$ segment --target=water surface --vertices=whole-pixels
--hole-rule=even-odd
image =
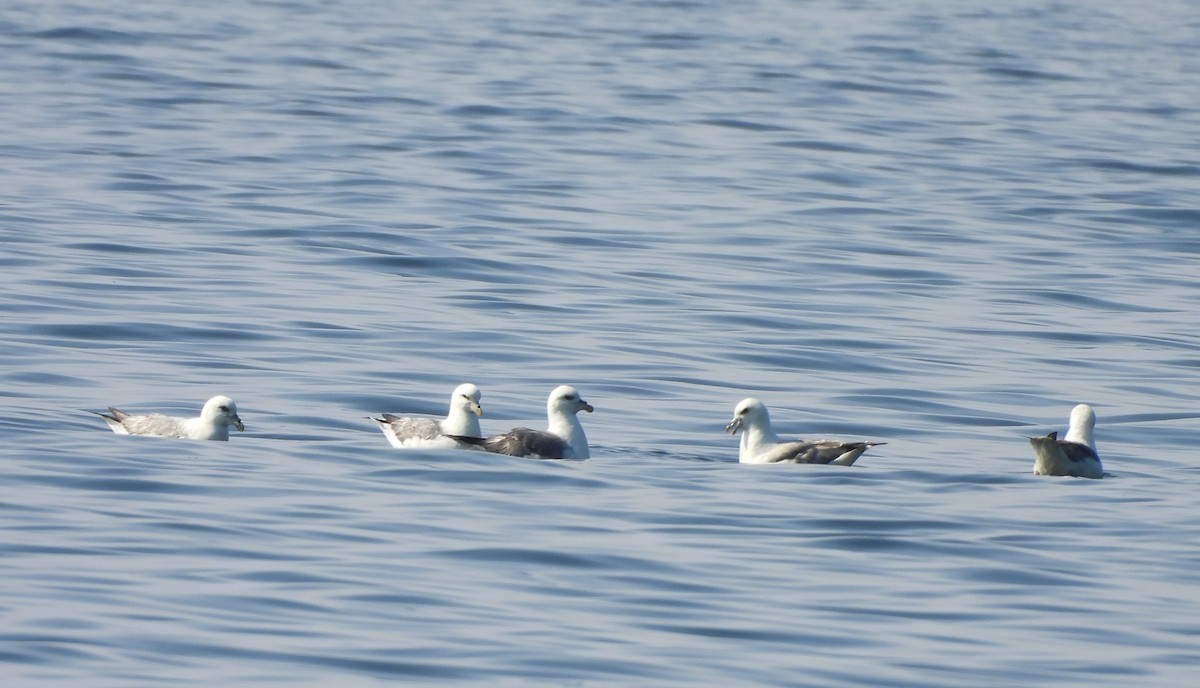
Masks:
[[[1069,6],[847,2],[611,2],[451,4],[293,1],[275,4],[14,3],[0,14],[1,85],[0,418],[0,673],[6,686],[486,684],[490,685],[1191,686],[1200,654],[1195,444],[1198,400],[1197,303],[1200,12],[1183,2]],[[586,462],[536,462],[470,453],[393,451],[365,415],[382,412],[442,414],[450,389],[468,379],[484,389],[484,430],[543,424],[545,394],[570,382],[597,408],[584,419],[594,456]],[[720,433],[737,401],[762,397],[782,434],[883,440],[852,468],[737,466],[736,440]],[[189,415],[216,392],[235,397],[248,430],[225,444],[115,437],[89,412],[109,406]],[[1097,441],[1110,476],[1101,481],[1035,478],[1026,437],[1063,429],[1071,406],[1085,400],[1098,410]]]

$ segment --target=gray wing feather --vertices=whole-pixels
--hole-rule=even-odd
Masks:
[[[878,443],[860,442],[841,442],[833,440],[824,440],[820,441],[802,441],[786,443],[773,450],[766,458],[773,463],[784,462],[795,463],[828,464],[841,459],[840,463],[847,465],[852,464],[865,450]]]
[[[182,419],[155,413],[135,416],[109,408],[113,415],[124,428],[132,435],[147,435],[178,438],[186,438],[187,434],[181,422]]]
[[[1059,440],[1058,445],[1067,459],[1075,463],[1092,460],[1099,460],[1098,454],[1090,447],[1084,444]]]
[[[400,440],[415,439],[433,440],[443,435],[441,429],[437,421],[425,418],[404,417],[384,413],[381,418],[387,423],[395,434]]]
[[[546,459],[561,459],[568,450],[568,444],[561,438],[551,433],[525,428],[515,428],[507,433],[486,438],[483,443],[484,449],[490,452],[514,456],[533,456]]]
[[[1075,476],[1089,478],[1101,478],[1103,474],[1103,467],[1098,455],[1092,448],[1084,444],[1059,440],[1055,431],[1043,437],[1028,438],[1036,457],[1034,473],[1044,475]]]
[[[1044,453],[1048,457],[1053,458],[1055,447],[1068,460],[1075,463],[1092,460],[1099,460],[1098,454],[1088,445],[1058,439],[1056,430],[1043,437],[1029,438],[1032,446],[1040,453]]]

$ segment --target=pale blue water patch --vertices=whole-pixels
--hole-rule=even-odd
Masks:
[[[1198,11],[1187,4],[1061,6],[961,4],[640,2],[332,4],[301,1],[247,5],[18,3],[1,12],[0,135],[0,463],[0,673],[5,685],[370,685],[394,682],[505,685],[1191,685],[1197,658],[1196,544],[1197,280]],[[392,451],[367,415],[388,412],[442,415],[450,389],[468,379],[482,386],[485,431],[543,425],[546,393],[570,382],[597,408],[582,418],[593,450],[590,461],[539,463],[480,454]],[[882,440],[851,469],[737,466],[737,440],[721,432],[740,398],[762,397],[781,434]],[[115,437],[93,413],[108,406],[192,416],[215,393],[232,395],[248,428],[225,445]],[[1105,481],[1035,478],[1026,437],[1064,429],[1071,406],[1094,405]]]
[[[243,443],[242,460],[203,451],[167,460],[133,460],[103,469],[126,474],[123,480],[60,483],[74,498],[74,508],[38,517],[40,542],[54,535],[57,547],[15,547],[19,556],[88,560],[88,570],[27,580],[17,592],[31,600],[68,591],[76,611],[124,602],[125,610],[78,628],[43,610],[37,636],[17,638],[30,654],[49,653],[75,635],[87,635],[97,647],[74,661],[85,665],[115,663],[242,681],[302,667],[305,675],[459,679],[588,680],[598,675],[678,683],[724,672],[744,673],[748,682],[776,683],[802,668],[820,684],[885,677],[903,684],[951,685],[965,675],[1046,681],[1063,671],[1098,680],[1116,671],[1128,680],[1147,657],[1195,657],[1187,642],[1166,643],[1173,625],[1137,632],[1118,622],[1146,609],[1124,580],[1093,575],[1123,560],[1141,567],[1141,586],[1176,575],[1160,558],[1187,551],[1169,519],[1150,543],[1142,530],[1071,517],[1080,506],[1103,507],[1108,496],[1080,493],[1083,482],[961,477],[883,468],[837,474],[744,470],[729,464],[655,464],[618,456],[603,462],[543,464],[451,453],[397,468],[394,453],[361,443],[358,467],[292,453],[290,466],[252,440]],[[1029,634],[1120,646],[1094,666],[1062,666],[1061,653],[1038,647]],[[234,516],[206,511],[203,502],[235,498],[245,505]],[[922,649],[960,659],[921,666]],[[873,661],[854,671],[844,660],[866,654]],[[1044,529],[1046,517],[1061,519],[1065,531]],[[1016,649],[1026,657],[1017,668],[1004,653]],[[746,654],[771,659],[769,668],[748,661]],[[1030,509],[1031,492],[1051,505]],[[1150,505],[1167,506],[1132,487]],[[220,669],[205,659],[224,658]]]

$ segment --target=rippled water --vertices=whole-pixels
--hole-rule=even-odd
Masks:
[[[291,1],[268,3],[11,2],[0,14],[0,154],[0,466],[0,677],[7,686],[484,684],[489,685],[1192,686],[1200,656],[1200,514],[1196,511],[1200,186],[1200,11],[1188,3],[1033,3],[719,2],[411,3]],[[484,389],[484,431],[542,423],[545,394],[567,381],[598,408],[584,419],[594,456],[586,462],[540,462],[463,452],[395,452],[365,416],[382,411],[441,414],[451,388],[467,379]],[[781,433],[884,440],[853,468],[737,465],[736,440],[720,432],[741,397],[766,400]],[[190,415],[214,393],[235,397],[248,430],[225,444],[115,437],[89,412],[109,405]],[[1095,406],[1105,481],[1035,478],[1026,437],[1062,429],[1078,401]]]

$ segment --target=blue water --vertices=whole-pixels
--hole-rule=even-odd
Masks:
[[[1200,8],[1188,3],[648,1],[491,2],[17,2],[0,9],[0,570],[0,681],[5,686],[136,686],[453,684],[499,686],[1194,686],[1200,658],[1200,463],[1200,279]],[[598,410],[583,419],[593,448],[588,462],[540,462],[463,452],[395,452],[365,416],[377,412],[443,413],[450,389],[468,379],[483,388],[485,432],[544,423],[544,397],[555,384],[573,383]],[[766,401],[781,434],[883,440],[852,468],[737,465],[737,440],[721,433],[737,401],[752,394]],[[236,398],[248,430],[221,444],[116,437],[90,411],[109,406],[190,415],[217,392]],[[1085,400],[1098,410],[1097,444],[1110,476],[1100,481],[1034,477],[1026,437],[1064,428],[1071,406]]]

